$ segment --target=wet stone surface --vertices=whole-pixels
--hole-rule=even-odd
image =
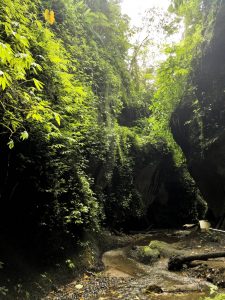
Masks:
[[[56,291],[49,294],[44,300],[64,300],[68,299],[85,300],[105,300],[116,299],[133,300],[137,299],[144,300],[148,299],[155,300],[174,300],[178,299],[185,300],[198,300],[202,297],[209,295],[212,284],[216,284],[219,288],[224,288],[225,262],[225,258],[210,260],[202,262],[195,261],[191,267],[187,267],[179,272],[171,272],[167,270],[168,259],[172,252],[168,251],[168,257],[164,251],[159,260],[150,264],[143,264],[129,256],[130,250],[135,249],[134,244],[132,243],[124,247],[105,252],[101,258],[105,266],[105,271],[90,276],[85,273],[82,278],[60,288]],[[149,245],[151,241],[159,240],[168,243],[172,235],[172,243],[168,244],[168,249],[175,249],[179,251],[191,254],[204,253],[210,251],[218,251],[224,248],[225,244],[224,236],[213,237],[210,234],[198,232],[195,233],[179,231],[179,232],[166,233],[162,235],[153,234],[145,241],[145,245]],[[143,241],[139,243],[143,246]],[[176,242],[173,241],[176,236]],[[163,244],[165,249],[167,245]]]

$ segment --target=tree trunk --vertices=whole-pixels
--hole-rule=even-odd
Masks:
[[[195,255],[185,256],[173,256],[169,259],[168,266],[168,270],[173,271],[177,271],[182,269],[183,265],[184,264],[192,262],[190,261],[199,260],[207,260],[210,258],[212,258],[225,257],[225,252],[217,252],[215,253],[208,253]]]

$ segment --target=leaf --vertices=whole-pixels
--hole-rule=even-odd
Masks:
[[[54,116],[56,121],[59,126],[60,126],[60,125],[61,121],[60,123],[61,118],[60,120],[60,115],[58,113],[54,113]]]
[[[24,141],[24,140],[28,139],[29,135],[27,131],[26,130],[22,132],[20,136],[20,139]]]
[[[37,75],[38,72],[36,71],[42,71],[42,69],[41,65],[38,64],[34,62],[32,63],[31,64],[31,65],[33,72]]]
[[[47,22],[51,25],[53,25],[55,21],[55,15],[53,10],[49,11],[47,8],[44,12],[44,17]]]
[[[144,78],[148,80],[152,80],[154,77],[154,75],[150,73],[146,73],[144,76]]]
[[[13,149],[14,147],[14,142],[11,138],[7,144],[9,148],[9,149]]]
[[[192,120],[189,120],[185,122],[184,125],[187,125],[191,124]]]
[[[75,287],[75,288],[80,290],[81,288],[82,290],[83,286],[82,284],[77,284]]]
[[[44,84],[40,81],[34,78],[33,79],[34,83],[36,88],[37,88],[37,90],[41,91],[43,88]]]
[[[54,24],[55,20],[54,10],[53,12],[51,9],[49,16],[49,24],[52,25]]]
[[[0,75],[0,85],[2,88],[2,90],[5,90],[6,86],[10,86],[11,79],[10,75],[5,72],[0,71],[1,72]]]
[[[43,118],[38,112],[34,112],[32,111],[28,113],[26,117],[26,119],[31,119],[41,122],[43,122]]]
[[[47,8],[44,12],[44,17],[47,22],[49,19],[49,11]]]
[[[80,208],[80,210],[81,212],[86,213],[90,210],[89,209],[87,206],[84,206]]]

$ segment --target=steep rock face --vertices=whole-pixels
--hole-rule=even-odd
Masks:
[[[197,218],[203,216],[205,211],[205,205],[194,182],[187,171],[185,167],[176,167],[171,152],[163,152],[163,146],[161,145],[162,148],[157,151],[152,151],[152,148],[146,147],[145,151],[140,152],[136,159],[134,184],[142,198],[142,202],[146,204],[146,217],[149,223],[157,227],[167,228],[170,227],[175,228],[187,222],[195,222]]]
[[[184,97],[171,118],[171,126],[175,140],[181,147],[187,159],[189,171],[196,182],[204,198],[207,202],[210,211],[213,215],[215,223],[225,227],[224,217],[225,215],[225,37],[225,3],[222,2],[217,14],[212,40],[203,52],[204,53],[199,63],[195,69],[193,82],[196,90],[194,95]]]
[[[104,171],[98,172],[97,188],[96,193],[100,190],[104,202],[107,224],[113,228],[128,230],[140,230],[148,228],[150,226],[166,228],[173,228],[178,227],[187,222],[193,222],[204,215],[205,211],[205,205],[194,182],[191,178],[186,169],[182,167],[179,168],[175,166],[172,155],[168,150],[164,144],[160,145],[156,147],[150,144],[147,144],[141,148],[133,146],[130,150],[129,159],[129,164],[123,163],[117,163],[112,171],[111,178],[108,182],[105,180]],[[102,178],[99,177],[101,173]]]

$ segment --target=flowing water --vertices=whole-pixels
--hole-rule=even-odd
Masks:
[[[127,254],[127,247],[117,249],[105,252],[102,257],[105,268],[104,273],[103,271],[104,276],[123,278],[129,278],[129,281],[120,285],[112,292],[105,293],[102,298],[95,298],[98,299],[124,299],[131,300],[135,299],[168,300],[198,300],[210,295],[210,290],[213,286],[212,284],[205,280],[190,276],[184,272],[171,272],[167,270],[168,258],[163,258],[152,265],[144,265],[130,258]],[[172,237],[165,234],[164,239],[162,235],[155,235],[152,238],[164,241],[177,242],[180,238]],[[138,242],[141,246],[149,243],[149,237],[147,238],[148,243],[144,239]],[[224,266],[224,260],[215,262],[214,265],[218,264]],[[179,242],[172,245],[175,245],[179,248]],[[199,251],[199,244],[195,251]],[[195,249],[192,247],[192,254]]]
[[[162,232],[135,236],[130,241],[126,246],[108,251],[102,254],[102,262],[104,265],[104,270],[91,276],[86,276],[62,288],[60,292],[48,296],[46,299],[69,300],[115,300],[117,299],[128,300],[199,300],[210,295],[210,290],[216,287],[208,280],[212,281],[219,274],[218,280],[225,277],[225,259],[222,258],[205,262],[197,262],[191,267],[187,267],[178,272],[172,272],[167,270],[168,260],[171,255],[171,249],[178,252],[188,254],[194,254],[221,251],[225,245],[225,241],[223,236],[215,239],[215,236],[208,236],[207,233],[197,233],[193,235],[191,232],[177,231],[179,232]],[[168,248],[168,254],[160,256],[160,259],[151,264],[144,264],[133,258],[129,254],[131,250],[138,246],[148,245],[151,240],[167,242]]]

